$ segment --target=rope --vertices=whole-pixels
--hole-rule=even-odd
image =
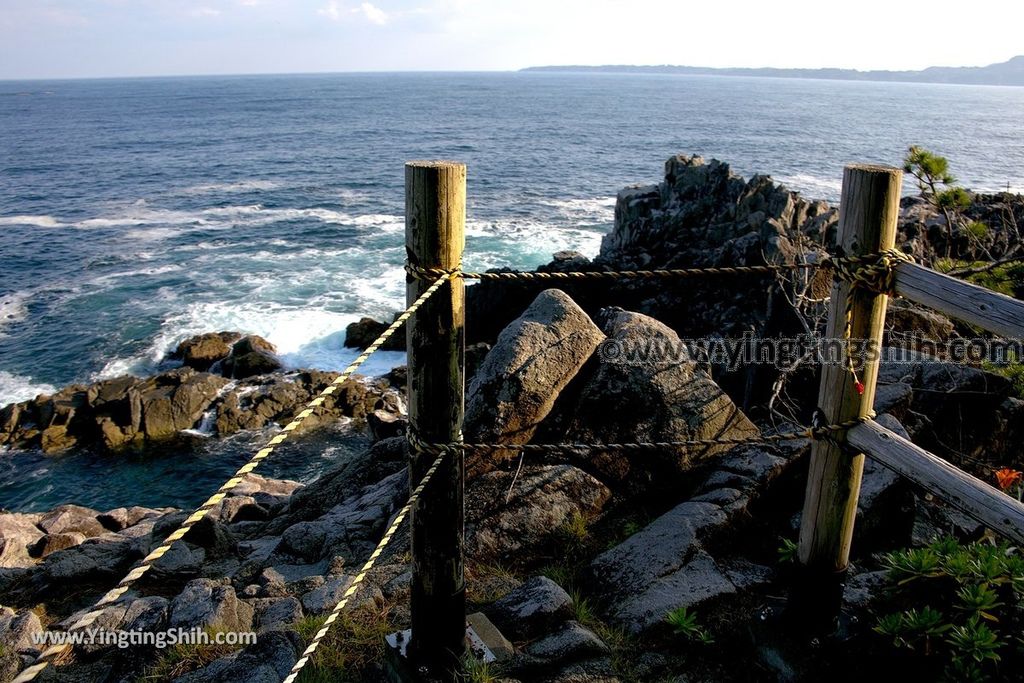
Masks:
[[[405,265],[406,272],[415,279],[432,280],[445,275],[467,279],[501,281],[506,280],[583,280],[664,279],[757,274],[770,274],[805,269],[831,269],[837,278],[851,282],[855,285],[880,293],[894,294],[895,268],[900,262],[914,262],[910,256],[897,249],[889,249],[875,253],[848,257],[829,256],[817,263],[773,264],[753,266],[731,266],[679,269],[600,271],[541,272],[533,271],[481,272],[468,272],[457,269],[427,268],[409,263]]]
[[[895,267],[901,263],[913,263],[912,257],[896,249],[890,249],[878,253],[827,260],[823,265],[832,269],[836,277],[851,283],[851,287],[846,297],[844,315],[844,337],[847,349],[847,369],[852,378],[855,391],[861,396],[865,390],[865,385],[860,381],[854,360],[852,336],[853,306],[853,292],[859,288],[873,293],[895,296]]]
[[[545,272],[525,271],[490,272],[468,272],[457,269],[426,268],[406,263],[405,270],[413,279],[431,280],[443,275],[457,276],[464,279],[487,280],[554,280],[569,281],[573,280],[666,279],[689,278],[694,277],[757,274],[774,274],[791,270],[819,268],[821,264],[806,263],[790,265],[772,265],[646,270]]]
[[[854,286],[879,294],[896,296],[895,281],[896,267],[902,263],[914,263],[913,257],[897,249],[893,248],[879,252],[857,256],[837,257],[828,257],[819,265],[823,268],[832,269],[836,278],[849,282]]]
[[[798,431],[786,432],[753,438],[729,437],[663,442],[609,443],[523,444],[481,443],[464,443],[458,442],[445,444],[424,442],[411,428],[407,428],[407,439],[411,448],[430,455],[439,455],[451,449],[459,449],[468,454],[478,455],[498,451],[521,451],[526,453],[544,455],[577,455],[585,452],[596,451],[620,453],[630,451],[658,451],[682,447],[694,447],[718,445],[763,445],[785,441],[805,439],[817,440],[826,439],[873,419],[873,413],[843,422],[819,427],[809,427]]]
[[[337,619],[386,547],[390,542],[412,507],[417,502],[426,486],[439,467],[447,451],[443,450],[434,461],[410,496],[405,506],[401,509],[375,549],[345,592],[341,600],[336,604],[320,629],[290,671],[282,683],[293,683],[300,672],[308,662]]]
[[[454,275],[446,275],[439,278],[411,305],[359,356],[327,387],[284,427],[282,432],[274,437],[198,508],[173,532],[165,539],[164,543],[152,551],[111,590],[100,599],[91,610],[67,629],[72,631],[88,627],[101,615],[105,608],[119,600],[135,582],[142,578],[163,555],[194,526],[225,498],[227,493],[243,482],[243,476],[253,471],[310,416],[331,395],[391,336],[448,280],[453,279]],[[33,680],[55,658],[72,647],[65,642],[60,644],[52,645],[42,652],[12,683],[26,683]]]

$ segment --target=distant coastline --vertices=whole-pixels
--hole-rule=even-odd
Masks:
[[[931,67],[918,71],[892,71],[882,70],[862,71],[850,69],[827,68],[813,69],[755,68],[721,68],[663,65],[608,65],[594,66],[574,65],[529,67],[521,70],[527,72],[616,73],[648,73],[762,77],[865,81],[909,82],[984,85],[1024,86],[1024,54],[1004,62],[981,67]]]

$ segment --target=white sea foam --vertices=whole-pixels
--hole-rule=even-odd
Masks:
[[[159,332],[145,351],[133,357],[113,359],[93,378],[97,380],[128,374],[151,374],[170,350],[186,337],[211,331],[230,330],[262,336],[275,345],[286,367],[295,368],[308,367],[327,370],[340,370],[356,357],[357,351],[343,347],[346,326],[362,316],[325,310],[289,308],[273,304],[196,303],[189,306],[185,311],[167,318]],[[383,354],[367,367],[366,372],[379,374],[402,362],[402,353]]]
[[[236,193],[258,191],[266,191],[280,188],[283,185],[279,182],[266,180],[248,180],[228,183],[218,183],[202,184],[186,188],[181,192],[191,195],[209,194]]]
[[[835,177],[822,177],[806,174],[798,174],[772,176],[773,180],[784,185],[791,191],[798,191],[808,199],[823,199],[827,201],[835,201],[840,196],[842,183],[841,176]]]
[[[183,266],[171,264],[164,265],[113,273],[95,278],[88,282],[92,285],[106,284],[118,280],[126,278],[150,277],[177,272],[184,270]]]
[[[62,223],[52,216],[46,215],[17,215],[13,216],[0,216],[0,225],[21,226],[30,226],[48,228],[53,228],[62,227],[67,224]]]
[[[48,384],[34,382],[31,377],[25,377],[0,370],[0,406],[22,401],[30,400],[41,394],[51,394],[56,391],[55,387]]]
[[[552,253],[565,250],[577,251],[589,257],[595,257],[599,251],[603,231],[590,229],[557,227],[543,222],[531,220],[503,220],[489,221],[467,221],[466,232],[471,242],[466,251],[466,264],[491,256],[496,257],[499,265],[510,265],[523,267],[546,263]]]
[[[617,197],[611,196],[606,197],[565,199],[551,199],[541,200],[542,204],[552,207],[565,217],[575,220],[583,220],[589,222],[611,222],[614,218],[614,209]]]
[[[5,336],[4,327],[22,320],[27,316],[27,311],[26,304],[29,298],[29,294],[22,292],[17,292],[0,296],[0,337]]]
[[[356,214],[324,208],[266,208],[259,204],[213,207],[193,211],[175,210],[152,207],[143,199],[109,214],[73,222],[66,222],[50,215],[32,215],[0,216],[0,225],[25,226],[48,228],[100,229],[109,228],[138,228],[125,234],[126,239],[141,241],[159,241],[199,229],[208,230],[228,229],[240,226],[253,227],[282,221],[311,220],[327,224],[372,229],[376,232],[399,232],[404,229],[404,217],[392,214]]]

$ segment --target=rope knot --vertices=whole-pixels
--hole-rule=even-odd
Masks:
[[[458,268],[453,269],[433,268],[428,268],[416,265],[406,262],[404,266],[405,271],[408,275],[417,280],[434,281],[441,277],[449,277],[462,274],[461,263]]]
[[[854,286],[880,294],[895,295],[895,269],[901,263],[914,263],[913,257],[893,247],[880,252],[857,256],[839,257],[829,257],[822,262],[822,267],[831,268],[837,278],[850,282]]]

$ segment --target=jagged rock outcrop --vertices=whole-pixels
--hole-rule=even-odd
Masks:
[[[234,382],[217,375],[182,367],[147,378],[123,377],[101,381],[88,386],[72,385],[51,396],[39,396],[34,400],[6,406],[0,416],[0,443],[17,448],[40,448],[49,454],[78,446],[95,445],[112,450],[183,438],[182,431],[204,427],[222,436],[245,430],[258,430],[272,423],[286,424],[314,397],[335,380],[339,373],[310,370],[286,374],[270,373]],[[404,406],[396,390],[385,380],[366,381],[358,375],[342,384],[302,425],[304,432],[346,418],[362,419],[375,410],[398,415]],[[256,346],[241,359],[265,353]],[[243,338],[235,346],[248,344],[249,338]]]
[[[345,347],[352,348],[365,349],[371,345],[373,341],[389,327],[389,323],[380,322],[368,317],[364,317],[359,320],[349,324],[346,328],[346,334],[344,343]],[[399,330],[385,341],[381,349],[387,351],[406,351],[406,336],[403,330]]]

